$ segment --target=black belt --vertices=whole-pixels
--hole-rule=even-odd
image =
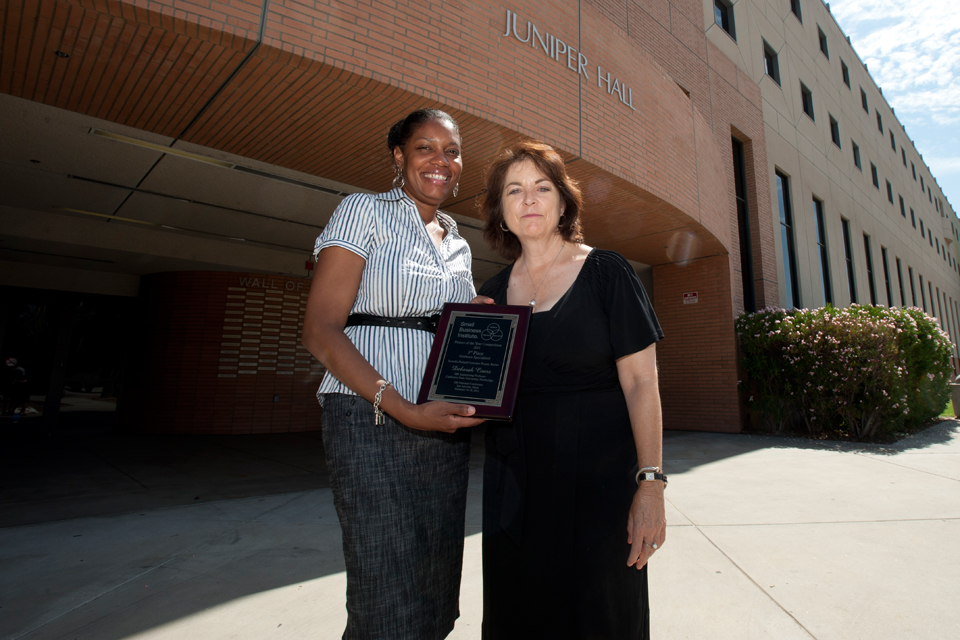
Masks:
[[[387,317],[364,314],[352,314],[349,315],[345,326],[371,326],[390,327],[421,330],[436,334],[440,316],[439,314],[428,317]]]

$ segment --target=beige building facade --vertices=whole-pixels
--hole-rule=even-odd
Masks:
[[[818,0],[703,0],[707,37],[761,88],[772,212],[775,231],[780,307],[819,307],[828,302],[840,307],[853,303],[919,307],[939,319],[956,344],[960,327],[960,270],[957,247],[959,220],[918,150],[825,3]]]

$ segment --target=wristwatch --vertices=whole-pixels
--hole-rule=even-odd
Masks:
[[[665,489],[668,484],[668,479],[666,475],[662,473],[657,469],[656,471],[652,470],[647,470],[646,468],[639,471],[636,476],[637,486],[640,482],[647,481],[663,481]]]

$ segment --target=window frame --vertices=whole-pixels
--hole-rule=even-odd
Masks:
[[[838,148],[842,148],[839,127],[839,121],[835,118],[828,111],[828,116],[830,125],[831,137],[832,141]]]
[[[765,74],[773,80],[778,86],[782,86],[779,68],[778,54],[768,42],[764,39],[762,39],[762,45],[764,58]],[[773,73],[771,73],[771,65],[773,68]]]
[[[801,80],[800,83],[802,107],[803,112],[813,121],[816,122],[813,101],[812,92]]]
[[[861,97],[861,104],[864,111],[869,114],[869,106],[867,96],[861,85],[860,89]]]
[[[736,32],[733,3],[728,0],[714,0],[714,22],[736,42]],[[726,21],[726,25],[722,22]]]
[[[859,145],[852,139],[851,140],[852,148],[855,166],[861,173],[863,172],[862,163]]]
[[[905,296],[905,292],[903,284],[902,271],[901,261],[899,257],[895,257],[900,296],[901,307],[906,307]]]
[[[863,235],[864,242],[865,258],[867,269],[868,286],[870,297],[871,305],[877,306],[876,288],[872,258],[872,252],[869,234],[865,233]]]
[[[829,304],[833,304],[832,286],[830,274],[829,257],[827,246],[823,201],[813,195],[812,200],[814,210],[815,232],[816,236],[815,240],[818,247],[820,274],[821,292],[824,305]]]
[[[819,45],[819,48],[822,54],[829,60],[830,58],[828,42],[827,37],[825,33],[819,25],[817,25]]]
[[[872,162],[870,163],[871,169],[871,174],[873,186],[878,190],[880,189],[878,171],[877,166]]]
[[[883,124],[882,117],[878,110],[875,110],[877,124],[878,130],[882,133],[884,133],[884,129]]]
[[[786,302],[787,308],[801,308],[801,300],[797,265],[790,190],[790,177],[775,168],[775,175],[776,201],[778,205],[781,230],[782,263],[784,271]]]
[[[843,83],[847,86],[849,90],[852,90],[850,78],[849,69],[845,62],[840,58],[842,78]]]
[[[890,284],[890,280],[888,262],[888,253],[887,248],[881,245],[881,260],[884,278],[885,290],[887,298],[887,306],[891,309],[893,306],[893,298]]]
[[[850,233],[850,225],[849,220],[841,217],[841,224],[842,236],[844,247],[844,253],[848,282],[848,293],[850,297],[850,302],[853,304],[857,303],[856,283],[851,240]]]
[[[913,271],[912,267],[908,265],[908,276],[910,285],[912,304],[911,306],[916,307],[916,291],[915,287]]]

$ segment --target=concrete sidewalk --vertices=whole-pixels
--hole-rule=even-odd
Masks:
[[[153,461],[131,466],[116,456],[104,464],[75,465],[56,491],[35,476],[24,490],[7,474],[0,487],[0,638],[36,639],[339,638],[345,621],[343,568],[339,529],[323,467],[311,458],[320,444],[315,440],[261,438],[253,448],[241,438],[224,453],[210,439],[189,462],[166,460],[166,472]],[[657,640],[737,638],[895,639],[960,637],[960,426],[957,421],[947,421],[893,446],[854,445],[751,436],[669,432],[665,440],[665,466],[670,476],[667,542],[651,563],[652,636]],[[480,486],[482,450],[473,456],[460,619],[451,639],[479,639],[482,610],[480,556]],[[205,483],[203,497],[192,495],[198,482]],[[215,475],[211,460],[229,477]]]

